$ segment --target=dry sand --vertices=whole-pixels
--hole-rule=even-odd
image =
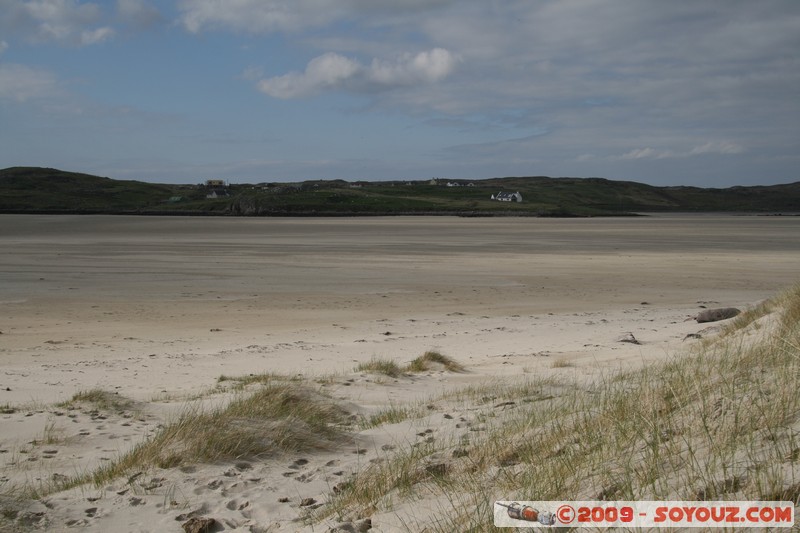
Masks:
[[[261,219],[3,215],[0,222],[0,405],[9,414],[0,414],[0,492],[23,480],[34,484],[96,467],[130,449],[191,398],[212,388],[220,377],[266,372],[315,377],[334,375],[324,386],[363,413],[392,404],[423,400],[466,384],[559,374],[581,379],[670,357],[687,346],[686,336],[709,326],[685,320],[703,307],[746,307],[798,281],[800,217],[666,215],[619,219],[465,219],[453,218]],[[83,488],[49,496],[39,510],[29,510],[31,525],[53,531],[81,528],[93,531],[180,531],[179,515],[198,509],[221,520],[225,531],[293,531],[304,529],[297,521],[303,497],[323,501],[339,478],[363,467],[383,448],[412,443],[424,421],[392,433],[365,431],[352,449],[333,453],[147,474],[146,482],[133,492],[126,480],[104,489]],[[466,374],[433,373],[387,382],[354,372],[355,365],[375,357],[404,363],[433,348],[468,367]],[[125,416],[55,407],[77,392],[100,388],[141,403]],[[642,344],[618,342],[630,333]],[[374,531],[393,531],[391,519]]]

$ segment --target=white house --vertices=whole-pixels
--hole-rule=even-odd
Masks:
[[[491,199],[493,200],[507,202],[522,202],[522,197],[518,190],[517,192],[513,193],[507,192],[500,192],[495,195],[492,195]]]

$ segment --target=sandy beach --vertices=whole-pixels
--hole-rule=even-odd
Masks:
[[[224,403],[226,394],[202,396],[217,385],[220,377],[270,372],[320,381],[328,393],[351,404],[354,412],[368,413],[399,402],[422,402],[443,391],[474,384],[557,374],[580,380],[669,358],[695,341],[686,336],[714,334],[690,318],[705,307],[747,308],[798,281],[800,216],[670,215],[600,219],[450,218],[280,219],[2,215],[0,223],[0,393],[0,490],[22,482],[34,483],[94,468],[130,449],[195,398]],[[352,446],[369,452],[338,451],[309,457],[282,457],[238,465],[203,465],[188,471],[146,476],[153,486],[134,495],[117,485],[104,490],[76,489],[53,495],[29,519],[31,529],[109,531],[181,531],[177,517],[200,508],[220,521],[220,531],[300,531],[307,527],[297,522],[304,497],[322,501],[337,478],[363,466],[377,450],[413,440],[417,425],[395,433],[366,430]],[[430,349],[447,355],[468,369],[462,373],[431,372],[386,383],[354,369],[376,357],[405,364]],[[80,392],[96,389],[117,393],[137,405],[136,415],[106,415],[56,406]],[[33,445],[47,432],[60,435],[49,445]],[[395,531],[389,518],[374,531]]]

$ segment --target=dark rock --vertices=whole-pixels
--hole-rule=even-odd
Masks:
[[[714,309],[707,309],[697,314],[694,318],[698,323],[713,322],[729,319],[739,315],[741,311],[735,308],[718,308]]]
[[[617,338],[617,342],[622,342],[629,343],[637,345],[641,345],[641,342],[637,340],[633,334],[632,333],[628,333],[618,339]]]
[[[216,520],[212,518],[193,517],[181,525],[185,533],[211,533],[213,528],[216,524]]]

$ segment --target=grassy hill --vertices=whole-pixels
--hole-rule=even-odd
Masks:
[[[657,187],[635,182],[588,178],[512,177],[479,180],[455,180],[450,182],[402,181],[348,183],[342,180],[282,183],[238,184],[214,189],[199,185],[171,185],[119,180],[52,169],[29,167],[14,167],[0,170],[0,212],[41,213],[212,214],[242,216],[279,216],[450,214],[481,216],[519,215],[524,216],[593,216],[645,212],[800,212],[800,182],[783,185],[713,189],[690,187]],[[501,191],[522,193],[523,203],[491,201],[491,196]],[[209,198],[212,192],[218,193],[216,198]]]
[[[0,171],[0,211],[41,212],[136,212],[155,205],[161,200],[173,196],[173,187],[153,184],[134,181],[123,181],[83,174],[60,171],[54,169],[15,167]]]

